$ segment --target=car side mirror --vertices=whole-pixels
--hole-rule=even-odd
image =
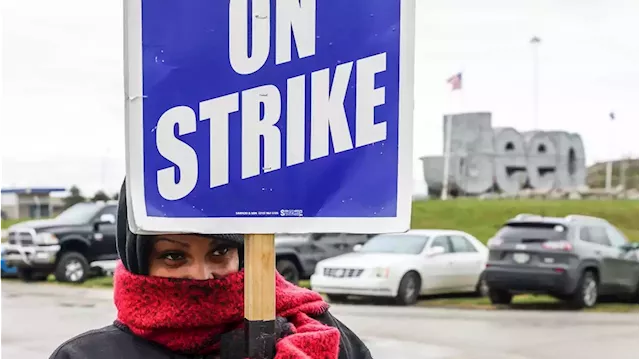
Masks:
[[[427,255],[428,257],[432,257],[446,253],[445,252],[445,248],[440,246],[436,246],[429,248],[427,251]]]
[[[628,252],[629,251],[638,250],[639,248],[639,244],[636,242],[630,242],[632,243],[627,243],[619,247],[623,250]]]
[[[361,244],[356,244],[355,246],[354,244],[353,251],[354,252],[358,252],[362,249],[363,245]]]
[[[98,221],[95,222],[95,225],[98,226],[104,224],[115,224],[116,222],[116,218],[113,214],[107,213],[103,214],[102,214],[98,220]]]

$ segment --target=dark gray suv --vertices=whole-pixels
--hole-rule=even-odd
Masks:
[[[554,217],[545,217],[529,214],[521,214],[506,223],[487,244],[489,253],[485,277],[492,303],[497,304],[510,304],[513,295],[517,293],[544,293],[569,302],[576,308],[593,307],[600,295],[610,295],[623,296],[637,303],[638,298],[638,243],[632,243],[614,226],[604,219],[578,215],[570,215],[564,218]]]

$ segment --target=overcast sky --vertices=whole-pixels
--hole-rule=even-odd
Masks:
[[[636,0],[419,0],[417,12],[416,57],[416,97],[414,157],[440,154],[442,146],[442,114],[447,111],[492,111],[494,125],[526,130],[533,126],[532,105],[533,56],[529,40],[533,34],[541,38],[539,115],[541,128],[574,131],[582,135],[589,163],[614,157],[638,155],[639,115],[639,8]],[[69,186],[76,183],[88,194],[104,186],[111,192],[117,191],[124,173],[122,30],[122,1],[104,0],[4,0],[2,10],[2,74],[3,100],[0,139],[3,166],[2,186]],[[445,80],[458,71],[464,71],[464,91],[452,97]],[[421,164],[416,160],[415,176],[417,187],[421,178]],[[608,120],[609,111],[615,111],[617,118],[613,124]]]

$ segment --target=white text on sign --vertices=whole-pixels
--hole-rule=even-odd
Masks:
[[[282,168],[281,158],[282,136],[277,124],[284,112],[286,116],[286,167],[305,162],[305,108],[310,105],[310,160],[329,156],[329,135],[336,154],[387,139],[386,121],[374,122],[374,108],[385,103],[385,86],[375,88],[375,74],[386,71],[386,52],[340,64],[335,69],[334,76],[330,79],[330,69],[326,68],[310,73],[311,104],[305,103],[306,75],[288,78],[286,88],[286,109],[282,108],[281,92],[276,86],[268,84],[200,102],[198,110],[185,106],[177,106],[168,110],[159,118],[155,133],[158,152],[175,165],[157,171],[157,182],[160,195],[167,200],[178,200],[188,195],[195,187],[198,180],[198,155],[194,149],[174,135],[174,127],[178,128],[178,137],[197,131],[197,121],[209,121],[210,137],[210,163],[209,186],[213,188],[229,183],[229,115],[241,110],[241,177],[245,179]],[[248,53],[248,0],[230,0],[229,58],[232,67],[238,74],[247,75],[259,71],[265,63],[270,51],[270,0],[253,0],[251,19],[251,51]],[[314,56],[316,49],[315,22],[316,0],[277,0],[275,19],[276,39],[275,60],[277,65],[291,61],[291,37],[295,38],[299,58]],[[348,82],[355,71],[355,128],[349,128],[345,107]],[[264,152],[260,153],[260,138],[264,139]],[[180,179],[175,181],[176,166],[180,171]],[[352,140],[351,132],[355,130],[355,144]],[[264,168],[259,167],[263,156]]]

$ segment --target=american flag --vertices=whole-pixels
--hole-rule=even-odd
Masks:
[[[455,90],[460,90],[462,87],[462,73],[458,73],[448,79],[447,82],[448,83],[452,86],[452,91]]]

